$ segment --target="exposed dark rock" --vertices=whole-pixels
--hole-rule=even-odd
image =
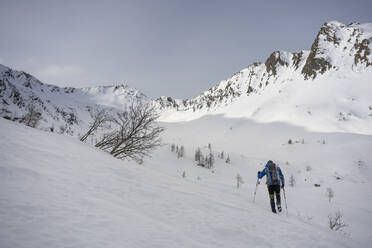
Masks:
[[[28,79],[23,85],[28,88],[32,88],[31,85],[30,81]]]
[[[292,58],[293,64],[296,70],[298,69],[299,65],[299,64],[301,61],[304,53],[303,52],[302,50],[301,52],[297,53],[293,53],[293,57]]]
[[[367,67],[372,65],[372,61],[370,61],[369,62],[368,57],[371,53],[370,49],[368,45],[369,45],[372,39],[372,38],[368,39],[363,39],[362,42],[359,43],[358,41],[355,43],[354,48],[357,50],[354,57],[354,61],[355,65],[359,64],[360,63],[365,63]]]
[[[277,66],[278,64],[282,66],[288,66],[288,63],[284,61],[280,58],[280,51],[276,51],[272,53],[266,61],[265,63],[266,69],[266,70],[269,74],[271,71],[272,75],[277,75]]]
[[[15,104],[20,107],[24,107],[25,105],[20,93],[14,85],[10,85],[12,89],[11,91],[10,98],[14,99],[13,100],[13,104]]]
[[[336,33],[333,27],[334,26],[328,23],[324,23],[319,32],[318,36],[319,38],[319,35],[324,35],[326,40],[334,44],[339,45],[341,39],[336,36]]]
[[[306,80],[310,78],[314,79],[317,75],[317,73],[323,74],[333,66],[324,58],[317,57],[317,55],[321,53],[319,47],[320,38],[324,36],[325,40],[336,45],[340,45],[340,38],[337,37],[336,32],[332,24],[325,23],[320,30],[311,48],[310,53],[302,70],[302,72]]]
[[[78,124],[78,122],[76,116],[73,112],[69,112],[71,113],[64,111],[64,110],[57,107],[56,110],[57,113],[60,113],[65,122],[70,125],[77,124]]]
[[[4,93],[6,89],[6,85],[5,83],[1,78],[0,80],[0,95],[3,91]]]
[[[338,43],[338,40],[334,38],[333,34],[331,35],[332,31],[330,26],[326,23],[322,26],[322,27],[315,40],[311,48],[310,53],[302,70],[303,71],[301,71],[305,78],[306,79],[312,78],[313,79],[317,76],[317,72],[322,74],[329,70],[332,66],[329,61],[328,62],[325,58],[321,58],[317,57],[317,54],[320,53],[319,48],[319,44],[320,36],[325,34],[327,42],[328,41],[330,41],[336,44]]]
[[[68,94],[70,93],[74,93],[75,89],[76,88],[72,88],[68,87],[69,88],[64,88],[64,92]]]
[[[248,95],[254,91],[252,87],[250,86],[249,85],[247,92]]]

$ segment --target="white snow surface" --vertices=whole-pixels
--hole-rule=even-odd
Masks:
[[[161,112],[160,124],[167,129],[162,135],[164,145],[157,150],[141,164],[116,159],[92,146],[96,134],[83,143],[77,139],[91,120],[89,112],[96,108],[103,108],[113,115],[134,101],[150,102],[148,98],[138,91],[125,85],[79,89],[59,87],[42,83],[31,75],[0,65],[0,115],[15,122],[0,118],[0,247],[208,247],[369,247],[372,240],[372,154],[372,55],[366,51],[372,49],[372,24],[351,24],[346,26],[338,21],[323,25],[318,37],[319,44],[314,58],[327,60],[332,65],[322,74],[318,68],[316,78],[306,78],[302,71],[312,51],[296,53],[277,51],[270,56],[266,64],[254,63],[191,100],[180,100],[164,97],[152,102]],[[269,159],[280,166],[286,178],[287,216],[282,194],[284,212],[278,215],[271,214],[267,190],[263,181],[258,187],[256,201],[252,203],[257,173]],[[42,120],[36,130],[18,123],[30,103],[42,113]],[[195,150],[199,147],[204,154],[208,152],[210,142],[215,160],[214,167],[210,170],[197,166],[194,160]],[[339,211],[343,214],[342,220],[348,225],[339,232],[328,229],[328,216]],[[179,158],[169,150],[171,144],[185,147],[185,157]],[[236,177],[239,172],[245,183],[236,189]],[[326,193],[328,187],[335,192],[330,202]],[[288,180],[292,174],[296,181],[294,187],[289,186]],[[363,59],[355,62],[360,48]],[[217,157],[223,150],[225,159]],[[224,163],[228,155],[232,163]],[[294,144],[287,144],[290,138]]]
[[[372,221],[371,202],[372,159],[370,153],[372,146],[371,136],[365,135],[338,133],[312,133],[303,129],[282,123],[258,124],[246,119],[227,119],[220,116],[210,116],[184,123],[161,123],[168,128],[163,136],[164,146],[155,151],[152,158],[146,159],[143,164],[119,160],[73,137],[33,129],[0,118],[0,247],[189,247],[368,247],[372,238],[371,225]],[[288,216],[284,213],[277,215],[270,212],[268,195],[263,182],[258,188],[256,202],[252,202],[257,172],[269,158],[280,165],[287,179],[292,173],[296,179],[295,187],[286,186]],[[212,171],[195,165],[193,159],[195,148],[205,146],[211,142],[216,162]],[[327,215],[339,210],[343,213],[343,221],[349,225],[341,232],[330,231],[327,225]],[[186,156],[179,159],[170,150],[170,143],[185,146]],[[235,177],[238,172],[246,183],[238,190],[235,185]],[[223,150],[231,159],[231,164],[227,164],[216,155]],[[330,203],[325,194],[328,186],[335,191],[335,196]],[[288,138],[293,138],[294,144],[287,145]],[[294,143],[298,139],[304,139],[304,144]],[[319,183],[322,187],[314,187],[313,183]],[[182,177],[184,171],[187,177]]]
[[[223,115],[227,118],[245,118],[262,123],[279,122],[284,122],[304,127],[312,131],[325,132],[348,132],[364,134],[372,134],[372,71],[362,73],[349,72],[349,74],[343,76],[331,74],[318,78],[312,81],[306,81],[302,79],[294,80],[289,80],[284,84],[274,84],[267,88],[263,93],[240,97],[228,104],[214,109],[204,109],[196,111],[189,110],[181,111],[170,109],[164,111],[161,120],[165,122],[174,122],[194,120],[203,116],[210,115]]]

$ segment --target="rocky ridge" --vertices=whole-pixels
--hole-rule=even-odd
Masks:
[[[155,101],[161,109],[174,109],[178,111],[183,111],[203,109],[211,110],[225,106],[236,99],[242,96],[248,96],[251,94],[260,94],[264,92],[266,88],[273,84],[296,81],[310,81],[322,76],[327,73],[349,70],[360,72],[364,71],[372,66],[371,46],[372,36],[372,25],[368,24],[350,23],[349,25],[345,25],[339,22],[334,21],[323,24],[311,47],[310,51],[302,51],[295,53],[280,51],[273,52],[264,63],[256,62],[236,73],[232,77],[222,81],[212,88],[193,99],[183,100],[175,99],[171,97],[161,97]]]

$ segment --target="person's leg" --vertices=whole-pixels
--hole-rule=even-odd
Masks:
[[[280,188],[280,186],[278,185],[274,185],[277,187],[275,187],[275,191],[277,206],[280,213],[282,211],[281,204]]]
[[[276,211],[274,197],[274,189],[273,185],[269,186],[268,187],[269,195],[270,199],[270,203],[271,207],[273,213],[276,213]]]

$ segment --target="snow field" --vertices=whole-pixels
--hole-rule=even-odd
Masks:
[[[260,247],[316,247],[361,247],[369,239],[358,240],[352,235],[346,235],[330,231],[326,226],[324,217],[321,222],[306,219],[306,214],[315,214],[320,210],[312,208],[300,210],[301,216],[295,212],[303,206],[295,206],[307,197],[318,202],[321,208],[329,203],[326,197],[320,199],[316,194],[299,195],[287,186],[289,213],[288,219],[284,214],[277,216],[268,211],[268,199],[265,187],[260,184],[255,205],[252,201],[256,172],[261,158],[255,159],[231,153],[232,164],[228,166],[216,158],[215,172],[194,166],[192,162],[193,154],[186,141],[187,129],[183,129],[186,152],[186,157],[178,160],[167,145],[159,149],[143,165],[117,160],[98,150],[73,138],[28,128],[0,119],[0,172],[0,233],[1,247],[245,247],[249,246]],[[238,170],[246,182],[240,190],[236,189],[234,179]],[[363,212],[356,215],[371,219],[362,201],[359,205]],[[336,195],[334,200],[343,204],[342,197],[335,188]],[[304,187],[303,192],[310,191],[314,188],[299,183],[298,188]],[[164,140],[172,133],[172,128],[168,127]],[[214,141],[211,149],[217,149],[217,145]],[[204,138],[209,139],[206,133],[200,133]],[[186,171],[186,178],[182,178],[182,171]],[[344,207],[352,210],[354,205]]]
[[[328,224],[328,215],[339,211],[343,212],[343,221],[349,225],[344,230],[345,236],[366,244],[370,243],[371,235],[370,229],[372,221],[372,216],[369,210],[372,199],[370,191],[372,175],[371,171],[372,158],[370,152],[372,148],[372,138],[368,135],[364,135],[341,133],[322,133],[310,132],[302,128],[282,123],[257,123],[244,118],[228,119],[221,116],[207,116],[194,121],[179,123],[164,123],[167,129],[163,138],[171,143],[184,145],[188,162],[186,167],[178,170],[180,176],[183,169],[189,177],[197,178],[200,173],[191,162],[193,158],[196,147],[206,147],[210,142],[215,153],[216,166],[206,179],[202,174],[200,179],[211,188],[216,186],[230,188],[235,187],[237,172],[241,175],[245,183],[239,191],[243,191],[248,202],[252,199],[258,169],[262,170],[266,161],[270,159],[279,164],[286,178],[286,190],[290,216],[295,216],[303,221],[322,226],[326,228]],[[255,204],[270,212],[268,195],[264,180],[258,188]],[[217,158],[217,153],[223,151],[232,158],[230,165]],[[326,191],[330,187],[335,195],[329,203]],[[289,187],[289,179],[292,174],[295,179],[295,187]],[[291,146],[287,143],[289,138],[294,142]],[[156,157],[155,161],[162,161]],[[321,187],[314,187],[317,183]]]

